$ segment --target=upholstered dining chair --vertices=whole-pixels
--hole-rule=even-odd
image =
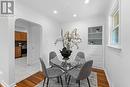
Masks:
[[[70,76],[69,77],[67,86],[69,86],[70,81],[71,77],[71,76],[76,79],[76,83],[78,83],[79,85],[79,87],[80,87],[80,79],[81,80],[87,79],[89,87],[90,87],[90,82],[88,77],[89,77],[91,73],[91,69],[93,64],[93,60],[89,60],[91,61],[86,62],[82,67],[80,70],[75,68],[76,69],[73,69],[68,72]]]
[[[65,73],[60,69],[56,67],[50,68],[46,68],[45,64],[44,63],[43,59],[40,58],[41,65],[42,67],[43,75],[45,76],[43,84],[43,87],[44,87],[44,85],[47,78],[47,83],[46,87],[48,87],[49,81],[51,78],[60,78],[61,83],[62,87],[63,87],[62,78],[61,76]]]
[[[83,52],[79,52],[78,51],[77,56],[81,58],[85,58],[85,54]]]
[[[73,65],[73,66],[79,64],[77,65],[81,65],[78,67],[80,67],[86,62],[85,57],[85,56],[84,52],[81,52],[81,51],[77,53],[75,58],[73,62],[70,64]]]
[[[84,52],[78,52],[75,58],[75,61],[78,62],[81,60],[85,60],[85,56]]]
[[[52,51],[49,53],[49,63],[52,68],[53,66],[53,65],[51,61],[53,58],[57,57],[57,56],[56,52]]]

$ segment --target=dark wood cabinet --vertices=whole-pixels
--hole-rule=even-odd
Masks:
[[[15,41],[19,41],[21,39],[20,32],[15,32]]]
[[[18,58],[22,56],[21,50],[21,46],[17,46],[16,48],[15,46],[15,58]]]
[[[27,42],[27,33],[25,32],[19,32],[15,31],[15,58],[19,58],[22,57],[22,49],[23,41],[24,43]],[[19,43],[20,43],[20,44],[19,45]]]
[[[21,41],[27,41],[27,33],[23,32],[21,34],[20,32]]]
[[[25,32],[15,32],[15,41],[27,41],[27,33]]]

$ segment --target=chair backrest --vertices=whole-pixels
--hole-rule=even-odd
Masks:
[[[87,78],[91,73],[93,62],[93,60],[89,60],[91,61],[88,61],[83,65],[77,78],[77,80],[82,80]]]
[[[52,51],[49,53],[49,63],[52,67],[53,65],[50,60],[56,57],[57,56],[56,52]]]
[[[43,73],[44,76],[47,77],[48,77],[48,76],[47,72],[46,67],[42,58],[40,58],[41,65]]]
[[[78,51],[77,56],[81,58],[85,58],[85,54],[83,52],[79,52]]]
[[[81,61],[82,59],[85,63],[86,60],[85,59],[85,54],[82,52],[78,52],[76,56],[75,61],[78,63],[82,62]]]

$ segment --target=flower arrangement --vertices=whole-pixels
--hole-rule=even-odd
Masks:
[[[56,44],[58,43],[56,42],[62,41],[63,45],[63,49],[61,50],[60,51],[61,55],[62,55],[64,60],[68,60],[70,55],[71,55],[72,51],[71,50],[72,47],[76,46],[78,50],[79,46],[78,45],[81,41],[80,35],[77,33],[77,29],[76,28],[71,32],[67,31],[63,36],[63,30],[61,30],[61,37],[56,40],[55,43]]]
[[[58,38],[55,42],[56,45],[58,43],[56,42],[62,41],[63,45],[63,47],[65,47],[70,50],[72,47],[76,46],[78,50],[79,46],[78,45],[81,41],[80,35],[78,34],[77,29],[76,27],[72,32],[67,31],[63,36],[63,30],[61,30],[61,38]]]

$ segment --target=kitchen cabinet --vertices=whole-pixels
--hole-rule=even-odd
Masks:
[[[20,37],[20,32],[15,32],[15,40],[18,41],[20,40],[21,36]]]
[[[15,49],[15,58],[18,58],[22,56],[21,47],[22,46],[16,46]]]
[[[21,41],[27,41],[27,33],[23,32],[21,34],[20,32]]]
[[[27,41],[27,33],[25,32],[15,32],[15,41]]]

